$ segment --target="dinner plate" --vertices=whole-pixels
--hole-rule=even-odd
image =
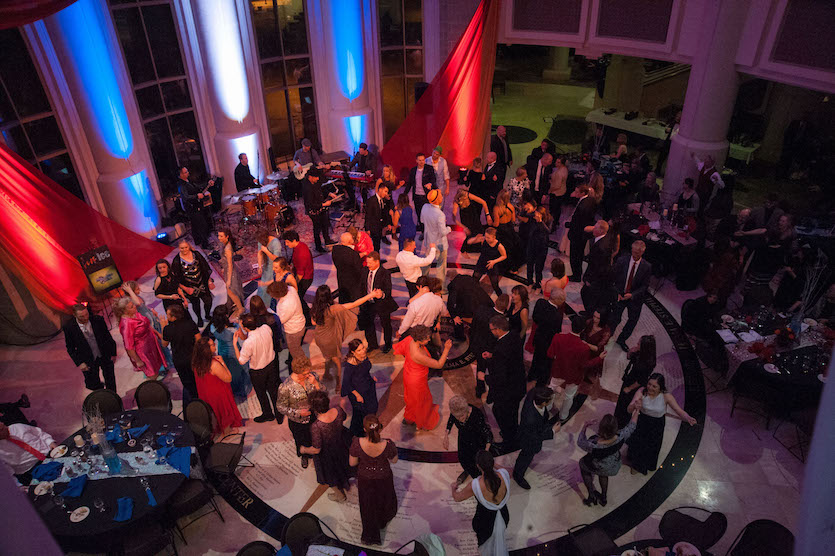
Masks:
[[[34,491],[35,495],[40,496],[47,494],[53,486],[53,483],[49,481],[45,481],[38,483],[35,487]]]
[[[623,556],[641,556],[640,552],[637,551],[632,549],[627,549],[620,555]]]
[[[70,521],[74,523],[80,522],[87,518],[90,513],[90,509],[86,506],[81,506],[73,511],[70,515]]]
[[[772,374],[775,374],[779,372],[779,371],[776,365],[769,363],[768,363],[763,366],[764,370]]]
[[[59,458],[63,456],[67,453],[68,449],[67,445],[59,445],[50,452],[50,457],[54,459]]]
[[[818,325],[817,321],[811,318],[804,318],[802,322],[810,327],[814,327]]]
[[[823,383],[826,383],[827,377],[821,373],[820,372],[817,376],[818,380],[819,380]]]
[[[730,315],[726,314],[721,316],[721,321],[724,323],[729,323],[734,321],[734,318]]]

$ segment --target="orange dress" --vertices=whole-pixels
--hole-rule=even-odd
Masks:
[[[433,403],[431,392],[428,386],[428,378],[429,370],[428,366],[418,364],[410,359],[409,350],[413,338],[409,336],[397,343],[393,348],[395,353],[406,357],[403,370],[405,409],[404,419],[415,424],[419,429],[432,430],[437,426],[440,420],[439,407]],[[428,357],[429,354],[425,347],[420,347]]]

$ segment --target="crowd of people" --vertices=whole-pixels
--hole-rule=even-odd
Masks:
[[[514,156],[502,125],[491,139],[491,152],[460,174],[451,208],[453,224],[464,233],[460,254],[475,257],[472,275],[446,280],[451,227],[443,207],[450,190],[449,166],[438,146],[428,158],[420,152],[405,179],[397,179],[391,166],[385,166],[364,203],[364,230],[351,227],[332,243],[327,212],[334,197],[322,193],[316,151],[305,145],[302,153],[313,163],[300,183],[305,211],[312,221],[316,251],[331,253],[338,289],[318,284],[310,306],[305,295],[314,284],[313,254],[296,231],[258,233],[258,288],[247,304],[233,260],[236,239],[230,229],[219,229],[220,263],[228,301],[212,309],[215,286],[208,260],[183,238],[173,259],[158,261],[152,293],[163,302],[164,316],[147,307],[136,282],[128,282],[114,308],[133,369],[159,381],[174,368],[183,386],[183,400],[204,399],[218,415],[218,433],[243,424],[235,402],[254,389],[261,411],[254,422],[287,421],[303,469],[313,460],[318,483],[329,486],[332,501],[344,501],[351,478],[356,474],[365,543],[381,543],[380,532],[398,511],[390,465],[398,460],[395,443],[382,437],[376,382],[369,355],[377,350],[403,357],[404,426],[427,432],[441,425],[441,412],[428,386],[432,371],[445,369],[453,343],[440,335],[440,321],[448,317],[457,332],[468,330],[478,406],[457,395],[450,400],[444,447],[454,426],[462,472],[451,489],[455,501],[475,497],[479,503],[473,525],[484,553],[502,554],[511,478],[522,489],[532,488],[524,476],[534,458],[575,412],[575,396],[583,383],[596,398],[610,340],[627,354],[628,363],[614,412],[583,425],[576,444],[587,453],[578,464],[587,492],[584,504],[606,506],[609,479],[621,469],[621,447],[628,444],[627,461],[633,472],[646,474],[656,469],[668,409],[687,424],[696,423],[665,389],[665,375],[657,371],[655,337],[647,335],[631,347],[627,344],[640,319],[653,271],[641,239],[622,247],[621,223],[630,202],[659,203],[658,187],[643,148],[631,153],[621,141],[615,157],[628,167],[628,180],[605,180],[599,170],[606,141],[594,141],[582,183],[571,183],[566,159],[545,140],[507,180]],[[789,208],[772,197],[763,207],[731,215],[732,193],[712,159],[698,160],[699,180],[686,180],[676,204],[702,246],[713,244],[712,269],[704,277],[706,296],[682,315],[689,332],[713,340],[714,327],[702,325],[715,317],[741,282],[745,303],[759,303],[771,293],[766,284],[786,265],[784,280],[803,280],[802,250],[797,247]],[[84,375],[86,388],[116,388],[113,366],[117,348],[102,318],[79,305],[64,329],[69,355]],[[391,290],[401,280],[410,297],[397,331],[391,315],[401,307]],[[801,287],[794,283],[772,301],[787,311],[796,305]],[[314,371],[303,346],[312,337],[324,360],[323,372]],[[526,267],[527,282],[504,292],[500,277]],[[579,283],[583,308],[568,307],[565,290],[569,282]],[[496,468],[493,456],[520,450],[512,469]],[[383,244],[398,248],[392,266],[380,257]],[[376,169],[363,154],[361,171],[375,175]],[[281,354],[286,351],[287,378],[281,379]],[[543,275],[549,251],[554,253],[548,277]],[[495,299],[479,284],[486,275]],[[489,424],[488,410],[499,427],[496,435]],[[365,338],[350,337],[359,328]]]

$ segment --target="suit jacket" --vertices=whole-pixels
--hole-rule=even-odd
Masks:
[[[490,331],[489,326],[489,320],[494,316],[503,314],[493,308],[492,301],[490,305],[484,305],[477,308],[471,322],[469,338],[471,348],[477,358],[481,358],[482,352],[487,351],[492,352],[495,346],[496,339]]]
[[[644,258],[642,258],[636,270],[633,278],[631,290],[632,296],[628,303],[642,303],[647,291],[652,273],[652,265]],[[623,295],[628,276],[631,254],[627,254],[618,259],[615,266],[614,276],[615,286],[619,294]]]
[[[387,214],[385,203],[381,204],[379,198],[375,194],[366,200],[364,208],[365,214],[365,228],[370,234],[382,235],[382,230],[385,226],[385,218]]]
[[[339,244],[333,247],[332,252],[332,258],[334,266],[337,271],[337,282],[340,293],[339,298],[340,303],[346,303],[354,301],[363,296],[364,285],[363,274],[364,269],[359,254],[350,247]]]
[[[540,160],[538,159],[531,159],[526,166],[527,173],[530,184],[531,191],[536,193],[538,196],[534,198],[538,201],[541,199],[541,195],[548,193],[550,186],[550,176],[554,169],[554,165],[552,164],[544,167],[543,174],[540,179],[539,189],[535,187],[536,174]]]
[[[448,284],[448,288],[449,294],[447,303],[447,307],[451,317],[473,318],[481,306],[492,310],[493,302],[490,296],[471,275],[459,274]]]
[[[506,168],[513,159],[510,143],[508,141],[506,136],[505,138],[505,142],[507,149],[507,157],[505,157],[504,145],[497,135],[491,136],[490,151],[495,152],[497,156],[497,162]]]
[[[198,199],[197,194],[202,193],[205,188],[191,182],[178,178],[177,180],[178,192],[181,198],[183,209],[187,212],[197,212],[203,210],[203,199]]]
[[[372,307],[377,314],[390,314],[398,309],[398,305],[391,295],[392,289],[391,275],[389,270],[381,266],[375,273],[372,289],[379,289],[383,291],[384,297],[377,299],[373,299],[366,304]],[[367,287],[368,278],[370,270],[366,267],[363,267],[362,282],[363,291],[362,296],[369,294]]]
[[[572,241],[578,241],[583,239],[587,236],[583,229],[588,226],[594,225],[595,221],[596,202],[592,198],[587,196],[587,197],[580,199],[574,212],[568,227],[568,238]]]
[[[76,366],[85,363],[89,366],[94,364],[93,352],[75,318],[73,316],[63,327],[67,352]],[[98,315],[90,314],[90,323],[102,358],[111,358],[117,355],[117,347],[108,329],[104,318]]]
[[[598,241],[591,240],[587,258],[588,262],[587,270],[583,276],[583,280],[593,286],[600,287],[604,287],[611,283],[611,259],[612,255],[611,246],[611,242],[607,240],[606,236],[602,236]]]
[[[424,165],[422,176],[422,184],[426,192],[437,187],[437,183],[434,168],[431,164],[428,163]],[[411,168],[404,192],[404,194],[408,194],[411,191],[416,191],[416,185],[417,166]]]
[[[518,440],[521,448],[531,450],[540,451],[543,441],[551,439],[554,437],[553,427],[559,418],[559,412],[554,408],[550,411],[546,408],[544,414],[540,415],[535,406],[534,401],[534,390],[531,390],[526,396],[522,407],[518,432]]]
[[[497,339],[492,352],[492,357],[486,361],[488,370],[486,381],[490,389],[490,396],[493,401],[519,402],[525,395],[526,389],[526,373],[524,365],[523,348],[523,342],[519,335],[515,333],[509,332],[502,337]]]
[[[533,340],[534,350],[544,354],[549,347],[554,336],[561,332],[564,314],[564,308],[558,308],[543,298],[538,300],[534,306],[532,315],[532,319],[536,326]]]
[[[506,166],[497,161],[493,166],[493,167],[488,170],[489,165],[485,166],[485,180],[484,182],[485,190],[488,191],[488,196],[492,195],[495,197],[502,188],[506,174]]]

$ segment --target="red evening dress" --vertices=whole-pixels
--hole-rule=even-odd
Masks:
[[[202,376],[195,376],[199,398],[207,402],[211,407],[216,417],[216,424],[215,433],[219,433],[230,427],[241,427],[242,419],[232,393],[231,386],[212,374],[208,373]]]
[[[406,357],[403,369],[405,412],[404,418],[407,422],[414,423],[419,429],[432,430],[438,425],[440,418],[438,405],[433,403],[433,399],[428,384],[428,378],[429,370],[428,366],[418,364],[410,359],[409,350],[413,338],[409,336],[397,343],[394,347],[395,353]],[[421,348],[428,357],[429,353],[424,345]]]

